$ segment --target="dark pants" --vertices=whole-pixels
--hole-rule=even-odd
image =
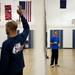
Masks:
[[[18,71],[20,72],[11,72],[6,75],[23,75],[23,70]]]
[[[23,75],[23,70],[21,71],[16,74],[17,75]]]
[[[58,49],[52,49],[51,61],[51,65],[53,65],[54,63],[55,60],[55,64],[56,66],[58,63]]]

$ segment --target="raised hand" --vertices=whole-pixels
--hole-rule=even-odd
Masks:
[[[20,6],[18,6],[17,12],[20,16],[23,15],[22,11],[22,7]]]

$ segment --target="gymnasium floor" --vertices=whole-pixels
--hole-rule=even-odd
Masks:
[[[75,50],[69,49],[61,49],[59,52],[59,63],[60,67],[55,68],[57,67],[51,68],[50,65],[50,59],[47,59],[47,66],[48,70],[46,71],[48,71],[48,75],[75,75]],[[33,50],[31,49],[26,49],[24,52],[25,57],[26,67],[24,70],[24,75],[32,75],[33,70],[32,66],[33,68],[33,61],[34,63],[33,56]],[[51,57],[51,53],[49,49],[47,51],[48,56]],[[39,64],[37,65],[39,66]],[[39,69],[40,69],[41,68],[39,68]]]
[[[48,62],[51,60],[47,60],[47,63],[48,67],[47,65],[48,69],[48,75],[75,75],[75,50],[69,49],[62,49],[64,50],[61,49],[59,53],[59,63],[60,67],[56,68],[53,68],[49,67],[50,63]],[[48,56],[52,55],[51,54],[49,50],[48,51]]]
[[[48,68],[47,72],[48,70],[48,75],[75,75],[75,50],[71,49],[61,49],[59,52],[59,63],[60,67],[56,67],[52,68],[50,66],[50,59],[45,60],[47,61],[47,70]],[[24,55],[26,67],[24,69],[24,75],[34,75],[32,74],[33,70],[34,61],[33,56],[34,58],[33,53],[33,49],[25,49],[24,51]],[[47,51],[48,56],[51,57],[51,53],[49,49]],[[39,64],[37,65],[39,66]],[[40,69],[41,68],[39,68],[39,69]]]

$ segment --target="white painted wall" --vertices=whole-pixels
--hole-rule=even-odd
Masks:
[[[45,59],[45,49],[46,51],[45,46],[45,41],[44,32],[45,28],[44,19],[44,6],[43,8],[44,4],[44,0],[33,0],[33,4],[34,4],[33,8],[34,16],[34,23],[36,27],[36,30],[34,32],[34,50],[33,55],[35,56],[34,59],[35,60],[34,62],[33,69],[33,73],[32,71],[33,74],[31,75],[47,75],[47,71]],[[38,65],[38,63],[40,66],[40,70]],[[38,58],[39,58],[39,59],[38,60]]]
[[[22,0],[0,0],[1,4],[1,15],[0,28],[0,48],[2,46],[2,42],[7,38],[5,31],[5,25],[7,21],[5,19],[5,10],[4,6],[7,5],[11,5],[12,9],[12,20],[16,20],[15,21],[19,19],[19,17],[16,12],[17,8],[19,4],[19,1],[24,1]],[[32,22],[30,23],[29,23],[31,31],[32,30],[36,29],[35,28],[35,25],[33,24],[33,19],[32,17]],[[19,26],[18,30],[19,28],[22,32],[22,25],[17,25]],[[27,0],[23,0],[26,1],[27,1]],[[28,0],[29,1],[31,0]],[[33,14],[32,15],[33,17]],[[20,22],[20,24],[21,24],[21,23]]]
[[[49,47],[50,44],[49,43],[50,39],[49,41],[50,36],[50,29],[63,29],[64,33],[63,37],[64,39],[63,44],[64,42],[64,47],[72,47],[72,31],[75,27],[75,25],[72,24],[72,19],[75,19],[75,0],[67,0],[67,9],[60,9],[60,3],[59,5],[60,1],[61,0],[46,0],[46,6],[47,10],[46,8],[47,14],[46,13],[47,17],[47,25],[48,37],[47,41],[48,41],[47,43]],[[12,6],[12,18],[15,20],[19,19],[18,18],[18,14],[17,16],[16,10],[18,5],[18,1],[20,0],[0,0],[2,5],[1,6],[1,17],[2,19],[0,23],[0,43],[4,42],[2,41],[6,39],[5,30],[4,31],[6,21],[5,20],[5,16],[4,13],[5,15],[4,6],[6,4],[11,4]],[[32,22],[28,24],[30,24],[30,28],[33,30],[35,30],[35,26],[36,28],[35,23],[35,18],[34,13],[35,15],[34,10],[35,12],[34,7],[35,4],[32,2]],[[69,39],[66,37],[71,37]],[[19,29],[23,30],[20,28],[19,28]],[[37,2],[38,4],[38,1]],[[37,7],[38,9],[38,6]]]
[[[47,29],[48,35],[47,39],[48,43],[47,41],[47,46],[48,48],[50,44],[49,39],[50,41],[50,30],[53,29],[53,30],[56,29],[54,30],[58,29],[59,31],[59,29],[63,30],[63,47],[66,48],[72,48],[72,40],[73,36],[72,38],[73,34],[72,36],[72,30],[75,29],[75,25],[73,24],[72,23],[72,19],[75,19],[75,0],[67,0],[67,8],[65,9],[60,9],[60,0],[46,0],[46,5],[47,11],[46,9],[47,13],[46,11],[47,15]]]
[[[66,28],[65,30],[64,28],[63,35],[63,40],[64,38],[63,43],[63,47],[66,48],[72,48],[72,29],[70,28]]]
[[[58,28],[49,28],[47,32],[48,32],[47,43],[47,47],[50,48],[50,30],[63,30],[63,48],[72,48],[72,37],[73,39],[72,31],[74,28],[73,27],[67,28],[62,27],[64,28],[59,27],[61,28],[56,27]]]
[[[67,0],[67,8],[65,9],[60,9],[60,0],[47,0],[46,6],[47,10],[47,25],[52,26],[52,25],[59,26],[60,26],[60,25],[65,27],[66,26],[72,26],[72,19],[75,19],[75,0]]]
[[[0,1],[1,3],[1,15],[0,28],[0,48],[2,46],[2,42],[7,38],[5,31],[5,25],[7,21],[5,21],[5,10],[4,6],[7,5],[12,5],[12,19],[16,21],[18,18],[18,14],[17,16],[16,11],[13,10],[16,10],[18,5],[16,4],[18,4],[18,0],[17,1],[15,0],[2,0]]]

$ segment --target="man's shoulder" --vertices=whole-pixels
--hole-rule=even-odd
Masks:
[[[9,43],[10,39],[9,41],[8,39],[4,41],[2,45],[5,46],[10,45],[10,41]]]

